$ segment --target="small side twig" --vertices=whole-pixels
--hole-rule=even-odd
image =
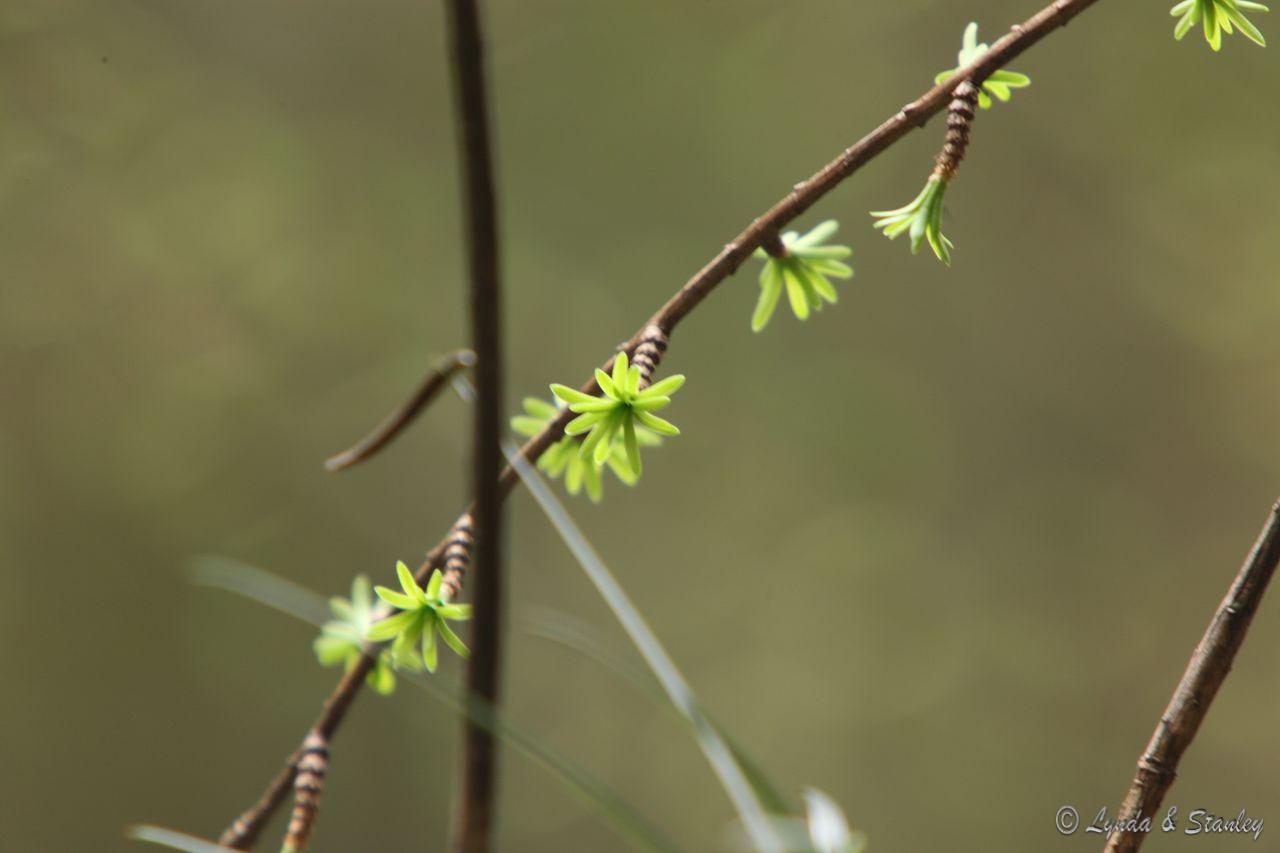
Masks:
[[[456,373],[475,364],[475,354],[468,349],[460,349],[450,353],[438,361],[421,381],[411,397],[389,414],[366,436],[349,448],[328,458],[325,462],[325,468],[334,473],[349,468],[368,459],[399,435],[426,407]]]
[[[1140,825],[1143,820],[1153,818],[1165,795],[1175,780],[1180,760],[1196,734],[1231,667],[1263,595],[1280,559],[1280,504],[1279,500],[1273,507],[1262,531],[1192,655],[1185,672],[1140,759],[1128,792],[1117,815],[1119,825]],[[1139,849],[1147,833],[1138,831],[1119,831],[1108,837],[1103,853],[1132,853]]]

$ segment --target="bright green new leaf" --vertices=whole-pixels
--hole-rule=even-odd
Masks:
[[[1230,35],[1236,27],[1248,38],[1257,44],[1265,47],[1266,41],[1260,30],[1241,11],[1269,12],[1267,5],[1247,0],[1182,0],[1169,11],[1171,15],[1179,18],[1174,31],[1175,39],[1180,40],[1199,22],[1202,26],[1205,38],[1214,51],[1220,51],[1223,33]]]
[[[951,262],[950,250],[955,245],[941,232],[941,217],[947,181],[936,175],[930,177],[923,191],[909,204],[896,210],[874,211],[870,214],[877,218],[874,227],[883,231],[891,240],[903,233],[909,233],[912,254],[917,253],[923,242],[927,241],[937,257],[947,265]]]
[[[538,460],[538,467],[552,479],[564,476],[565,485],[570,494],[576,495],[584,489],[592,502],[599,503],[603,496],[602,471],[607,467],[624,484],[630,486],[637,482],[638,476],[629,466],[626,449],[616,444],[602,466],[580,455],[581,438],[570,433],[546,450]],[[511,425],[514,431],[527,437],[537,435],[564,409],[564,403],[558,398],[559,406],[537,398],[529,397],[522,402],[526,414],[511,418]],[[664,408],[671,401],[667,395],[683,384],[683,377],[670,377],[652,385],[653,395],[637,401],[634,405],[647,411]],[[564,389],[564,395],[578,400],[584,408],[598,407],[611,408],[612,400],[592,397],[565,386],[557,386]],[[661,437],[639,425],[636,429],[636,441],[642,447],[655,447],[661,445]]]
[[[585,435],[577,451],[579,459],[598,476],[598,471],[607,463],[625,483],[628,478],[619,471],[624,466],[634,481],[642,472],[641,447],[656,443],[653,432],[676,436],[680,432],[673,425],[651,413],[669,405],[671,395],[684,384],[684,375],[672,376],[642,389],[640,368],[630,364],[625,351],[615,358],[612,373],[596,370],[596,378],[603,396],[591,397],[561,384],[553,384],[550,389],[572,412],[580,414],[565,427],[567,440],[572,441],[576,436]]]
[[[330,599],[330,609],[335,619],[325,624],[312,645],[318,660],[324,667],[341,665],[348,671],[355,666],[362,656],[368,632],[374,624],[374,606],[368,577],[358,574],[352,584],[352,595],[350,600],[337,597]],[[384,650],[378,653],[374,666],[367,678],[367,682],[378,694],[387,695],[395,690],[395,678],[389,652]]]
[[[1015,72],[1003,70],[998,70],[991,73],[981,85],[979,95],[979,106],[983,109],[988,109],[993,105],[992,96],[1001,101],[1008,101],[1011,97],[1011,90],[1029,86],[1031,81],[1028,76]],[[939,73],[935,78],[935,82],[940,84],[954,77],[958,71],[978,59],[989,50],[989,45],[977,41],[978,24],[972,21],[965,29],[962,40],[962,47],[957,57],[958,64],[955,68]]]
[[[424,667],[434,674],[438,665],[438,633],[446,644],[461,656],[467,657],[467,648],[447,624],[445,620],[464,621],[471,617],[471,606],[453,604],[441,597],[443,575],[438,569],[433,571],[425,590],[417,583],[408,567],[399,561],[396,568],[403,595],[380,585],[375,590],[378,596],[399,611],[372,625],[364,634],[367,639],[373,641],[393,640],[390,651],[390,661],[395,667],[418,670]]]
[[[803,235],[790,231],[780,235],[785,251],[782,257],[771,257],[762,248],[755,251],[754,256],[765,261],[759,278],[761,290],[751,321],[753,331],[759,332],[769,323],[784,288],[793,314],[800,320],[807,319],[811,311],[820,311],[825,303],[834,304],[839,298],[830,278],[852,278],[854,269],[840,260],[852,255],[852,248],[840,245],[824,245],[824,241],[833,235],[839,226],[835,220],[827,220]]]

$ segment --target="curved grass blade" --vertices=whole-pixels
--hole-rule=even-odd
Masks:
[[[289,580],[233,558],[214,555],[201,555],[190,559],[187,571],[189,580],[198,585],[216,588],[235,593],[300,620],[321,627],[332,618],[325,598]]]
[[[503,449],[509,461],[610,608],[662,686],[672,704],[693,725],[696,741],[732,803],[753,843],[763,853],[782,853],[784,846],[776,834],[767,813],[725,740],[707,718],[693,692],[653,632],[601,558],[559,501],[532,467],[523,459],[510,441],[504,441]]]
[[[608,646],[607,642],[589,627],[569,614],[541,608],[537,613],[525,616],[523,629],[526,633],[563,646],[585,656],[625,679],[659,705],[662,709],[683,722],[688,722],[670,703],[661,687],[649,673],[641,669]],[[767,811],[774,815],[790,815],[796,813],[794,806],[778,788],[759,764],[736,739],[729,735],[719,722],[707,714],[708,720],[725,740],[739,765]]]

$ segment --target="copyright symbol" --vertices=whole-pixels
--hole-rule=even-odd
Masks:
[[[1078,827],[1079,823],[1079,816],[1077,810],[1069,804],[1060,808],[1057,813],[1055,819],[1055,825],[1060,834],[1067,836],[1072,835]]]

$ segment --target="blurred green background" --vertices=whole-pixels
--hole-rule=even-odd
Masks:
[[[664,368],[691,377],[669,413],[686,433],[648,456],[642,486],[571,506],[708,705],[791,792],[810,784],[830,792],[881,851],[1098,850],[1098,836],[1061,838],[1052,827],[1057,807],[1113,808],[1187,658],[1280,488],[1280,297],[1275,197],[1280,178],[1277,55],[1232,36],[1217,56],[1195,35],[1175,44],[1166,3],[1102,2],[1013,64],[1036,83],[978,120],[969,158],[948,198],[954,269],[875,235],[865,211],[903,204],[918,192],[942,137],[939,121],[892,149],[798,223],[838,218],[858,271],[837,307],[800,324],[782,309],[763,335],[749,332],[757,264],[725,283],[678,331]],[[184,571],[194,554],[231,555],[331,595],[360,570],[383,580],[435,542],[467,499],[464,405],[446,397],[390,452],[345,475],[326,475],[320,460],[360,435],[408,392],[432,356],[466,342],[456,166],[439,3],[7,0],[0,9],[0,681],[0,849],[123,850],[122,826],[148,820],[211,836],[252,799],[304,732],[336,678],[313,661],[310,628],[227,593],[190,586]],[[970,18],[990,37],[1037,10],[1038,0],[855,2],[488,2],[505,242],[510,406],[554,380],[575,383],[755,215],[919,92],[952,60]],[[601,775],[691,850],[721,849],[731,809],[685,730],[605,668],[519,630],[511,632],[506,707],[517,722]],[[315,850],[442,849],[460,724],[414,689],[389,699],[362,696],[337,743]],[[1278,594],[1272,593],[1168,803],[1264,817],[1262,840],[1156,838],[1152,849],[1280,849]],[[525,493],[509,502],[513,613],[572,613],[629,655],[625,638]],[[541,770],[506,755],[500,847],[519,851],[614,850],[622,843]]]

